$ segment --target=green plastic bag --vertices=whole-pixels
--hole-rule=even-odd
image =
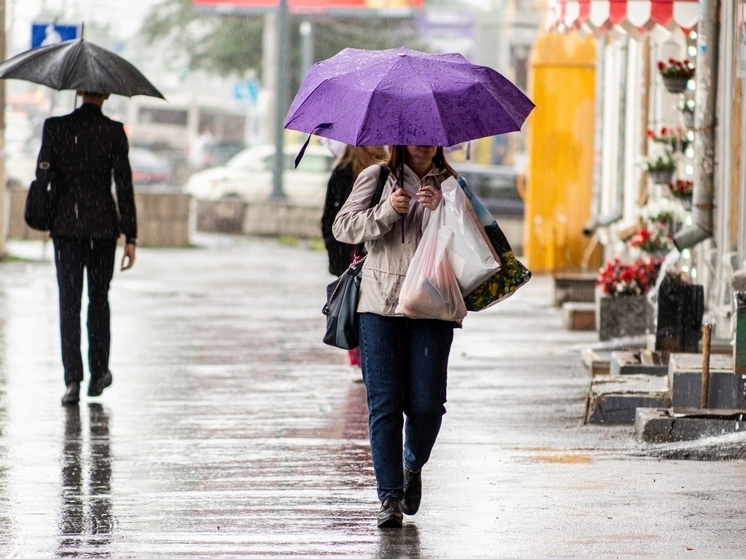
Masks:
[[[495,219],[470,190],[463,177],[458,177],[458,181],[474,210],[478,221],[482,225],[489,240],[500,259],[502,267],[497,272],[486,280],[464,299],[468,311],[479,311],[487,308],[507,298],[531,279],[531,272],[516,257],[507,239]]]

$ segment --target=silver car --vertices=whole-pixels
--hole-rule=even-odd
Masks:
[[[192,174],[184,186],[184,191],[201,200],[217,200],[230,197],[237,197],[246,201],[263,201],[269,199],[273,191],[274,145],[262,145],[248,148],[238,153],[223,165],[202,170]],[[300,150],[301,145],[286,145],[284,149],[284,193],[289,200],[307,203],[323,204],[334,157],[328,149],[320,146],[309,145],[298,168],[294,168],[294,160]]]

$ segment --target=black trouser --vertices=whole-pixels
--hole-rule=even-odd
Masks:
[[[61,345],[65,384],[83,381],[83,365],[81,353],[81,326],[80,322],[82,294],[85,268],[87,273],[88,301],[87,325],[89,349],[88,362],[91,379],[98,379],[107,372],[110,352],[110,311],[108,297],[110,282],[113,276],[117,240],[113,238],[96,239],[86,238],[56,237],[54,243],[59,295]]]

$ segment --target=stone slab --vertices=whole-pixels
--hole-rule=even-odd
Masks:
[[[596,379],[592,381],[586,408],[585,422],[591,424],[634,424],[637,408],[665,408],[670,407],[670,397],[666,377],[639,375],[631,375],[626,377],[612,377]]]
[[[647,442],[656,443],[675,442],[692,440],[742,431],[746,429],[746,417],[742,414],[733,414],[730,410],[720,412],[713,410],[707,414],[691,415],[676,414],[670,409],[641,408],[637,410],[635,421],[635,429],[638,439]]]
[[[570,302],[594,302],[595,298],[596,282],[598,278],[598,274],[594,272],[580,272],[558,272],[554,274],[554,300],[555,306],[560,307],[565,303]]]
[[[612,376],[635,375],[645,375],[666,376],[668,373],[668,363],[665,357],[659,353],[645,349],[637,351],[616,351],[612,353],[610,372]]]

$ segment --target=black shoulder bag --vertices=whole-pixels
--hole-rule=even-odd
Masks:
[[[24,218],[27,225],[33,229],[41,231],[49,231],[54,223],[56,204],[56,197],[53,184],[49,182],[44,183],[34,179],[30,184],[25,203]]]
[[[359,334],[357,310],[363,265],[366,257],[363,244],[358,244],[353,261],[345,272],[337,279],[326,287],[327,301],[321,311],[326,315],[326,330],[323,340],[326,344],[343,349],[353,349],[359,346]],[[382,166],[376,189],[370,207],[377,205],[382,195],[383,187],[389,175],[388,169]]]

